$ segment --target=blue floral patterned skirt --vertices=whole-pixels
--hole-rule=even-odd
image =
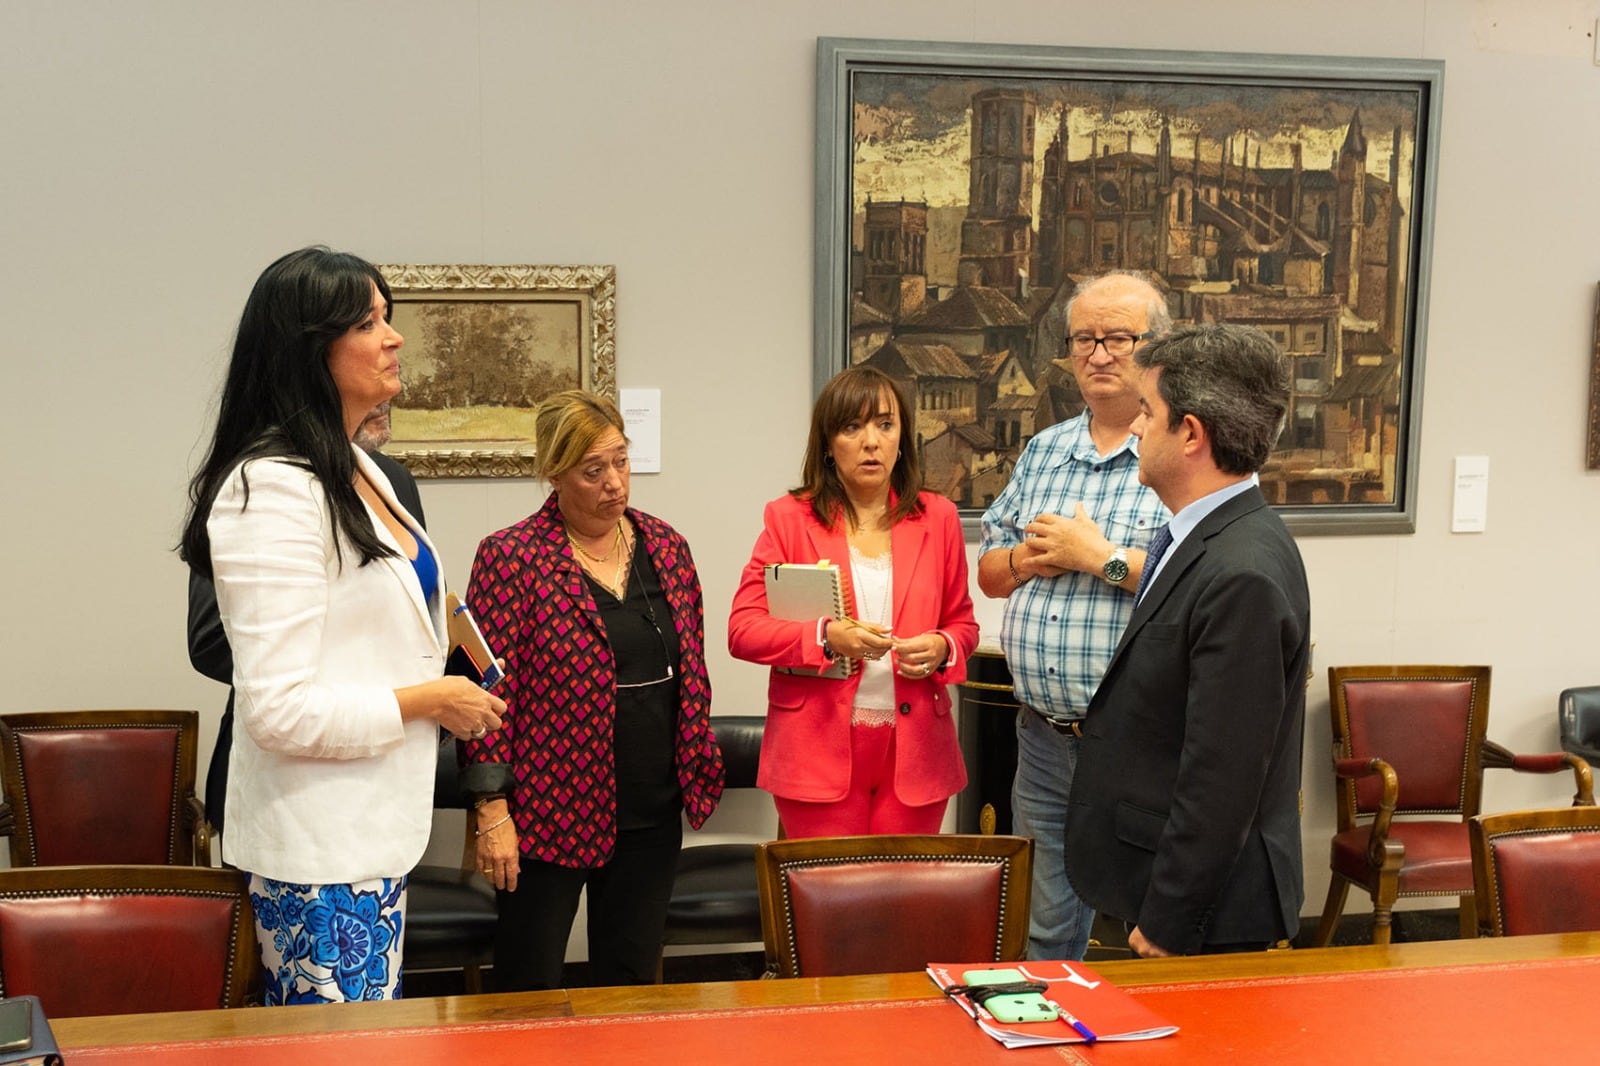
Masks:
[[[287,883],[249,874],[249,884],[264,975],[264,1004],[271,1005],[391,999],[400,999],[400,976],[404,921],[406,879],[376,879],[350,884],[312,885]]]

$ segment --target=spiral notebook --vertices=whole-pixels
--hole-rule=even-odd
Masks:
[[[847,606],[851,599],[847,577],[838,565],[822,560],[814,564],[777,563],[764,566],[764,579],[769,616],[786,620],[811,621],[823,617],[845,619],[849,617]],[[857,661],[841,657],[820,670],[808,667],[776,667],[779,671],[792,674],[837,679],[850,677],[856,668]]]

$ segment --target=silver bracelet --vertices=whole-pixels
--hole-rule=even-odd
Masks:
[[[480,837],[486,833],[491,831],[511,820],[511,815],[508,814],[499,820],[484,828],[475,830],[475,836]]]

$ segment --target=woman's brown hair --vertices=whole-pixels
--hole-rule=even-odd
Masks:
[[[814,404],[810,432],[802,470],[802,484],[791,490],[792,497],[809,502],[818,520],[827,528],[834,529],[842,516],[854,526],[856,518],[831,456],[832,440],[848,423],[888,413],[885,398],[892,399],[901,424],[897,456],[889,481],[898,501],[887,517],[891,525],[920,511],[921,474],[912,426],[913,414],[902,390],[893,378],[873,367],[859,366],[844,370],[829,380]]]

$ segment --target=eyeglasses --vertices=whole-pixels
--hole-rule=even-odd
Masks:
[[[646,619],[656,634],[661,648],[665,671],[664,676],[658,677],[651,680],[626,683],[619,681],[615,682],[615,688],[620,689],[642,689],[669,682],[676,676],[671,661],[671,654],[659,625],[655,622],[653,607]]]
[[[650,596],[637,567],[633,567],[633,574],[638,580],[639,588],[644,599],[645,609],[643,616],[654,631],[660,644],[665,671],[665,675],[652,680],[626,683],[618,681],[614,683],[617,689],[642,689],[672,681],[675,676],[671,654],[663,633],[657,622],[656,616]]]
[[[1115,359],[1123,359],[1130,356],[1139,342],[1150,339],[1155,335],[1153,330],[1137,334],[1120,332],[1099,336],[1086,333],[1073,334],[1069,336],[1067,346],[1069,351],[1074,357],[1086,359],[1091,357],[1097,345],[1104,347],[1107,355]]]

